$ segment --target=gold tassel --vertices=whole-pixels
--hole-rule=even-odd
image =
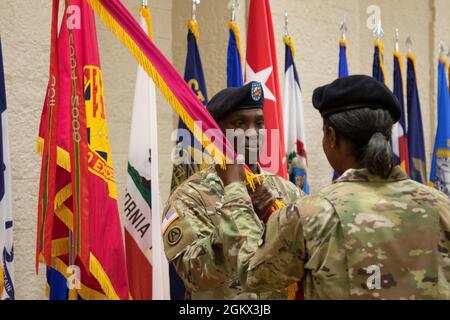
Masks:
[[[296,292],[298,291],[298,287],[296,283],[292,284],[288,287],[288,300],[295,300],[296,298]]]

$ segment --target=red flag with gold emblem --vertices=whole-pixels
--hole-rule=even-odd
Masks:
[[[61,30],[57,39],[52,42],[52,52],[49,88],[40,127],[39,151],[43,151],[43,159],[40,194],[37,257],[42,257],[44,262],[63,276],[67,277],[67,267],[72,264],[79,268],[81,283],[67,289],[77,293],[82,299],[128,299],[128,284],[121,227],[117,203],[117,196],[105,108],[102,75],[98,51],[95,18],[89,5],[84,0],[68,0],[66,4]],[[54,29],[56,15],[55,10],[59,1],[54,0]]]

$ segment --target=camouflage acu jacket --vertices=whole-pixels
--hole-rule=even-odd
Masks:
[[[228,244],[224,250],[231,252],[239,247],[239,254],[235,256],[229,255],[228,264],[237,266],[241,281],[250,290],[256,291],[283,288],[296,281],[305,279],[305,299],[450,299],[450,201],[444,194],[409,179],[399,167],[395,167],[390,177],[386,179],[371,175],[364,169],[347,171],[333,184],[315,195],[306,197],[274,213],[268,222],[266,230],[258,229],[256,221],[250,235],[244,240],[237,238],[229,226],[222,226],[223,242]],[[249,207],[248,197],[239,199],[229,197],[225,205],[236,210],[230,216],[231,225],[249,224],[248,217],[244,217],[242,208]],[[238,182],[228,186],[230,193],[246,193],[245,188]]]
[[[223,207],[224,195],[229,194],[228,187],[224,187],[214,168],[210,167],[195,174],[178,187],[169,198],[163,216],[162,229],[165,251],[168,260],[173,263],[187,290],[187,299],[287,299],[287,290],[261,292],[257,293],[244,291],[239,284],[235,267],[228,270],[225,265],[226,258],[223,254],[223,248],[222,237],[219,231],[223,225],[228,225],[229,221],[222,221],[230,215],[229,209]],[[291,183],[275,175],[263,172],[268,178],[265,185],[273,192],[274,196],[283,198],[283,202],[288,203],[296,201],[300,196],[299,189]],[[237,237],[245,239],[248,233],[258,234],[264,226],[254,211],[250,200],[250,205],[245,212],[246,217],[252,215],[254,219],[249,219],[249,226],[243,226],[237,233]],[[242,196],[241,192],[234,194],[232,189],[233,197],[238,198]],[[246,190],[244,194],[250,199]]]

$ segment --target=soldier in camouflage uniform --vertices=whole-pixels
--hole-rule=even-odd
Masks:
[[[227,270],[224,265],[226,259],[223,255],[221,236],[217,227],[221,225],[223,217],[230,214],[227,209],[222,207],[224,197],[228,192],[222,181],[217,174],[215,167],[212,166],[195,174],[176,189],[170,197],[163,215],[162,230],[166,255],[170,263],[173,263],[187,290],[186,299],[287,299],[287,292],[285,288],[255,292],[243,290],[239,283],[235,270]],[[264,128],[264,119],[262,110],[264,102],[262,87],[258,82],[251,82],[241,88],[229,88],[218,93],[208,104],[207,109],[218,123],[222,130],[239,128],[246,130],[252,128],[257,130]],[[244,153],[246,162],[253,171],[264,176],[264,185],[260,184],[254,192],[248,190],[244,186],[245,194],[250,198],[250,205],[246,214],[251,213],[261,226],[261,220],[272,206],[277,198],[287,203],[296,201],[300,196],[300,190],[290,182],[270,173],[262,171],[258,164],[249,162],[251,152],[258,154],[259,148],[253,149],[247,145]],[[239,232],[244,234],[250,233],[253,226],[253,220],[249,226],[244,226]]]
[[[409,179],[399,166],[392,166],[392,154],[389,140],[393,123],[400,119],[400,104],[385,85],[367,76],[349,76],[315,90],[312,103],[320,112],[324,120],[323,148],[330,163],[336,171],[343,174],[331,185],[313,196],[308,196],[275,212],[264,227],[251,212],[251,202],[242,183],[237,179],[239,170],[236,165],[230,165],[226,171],[218,171],[219,176],[227,183],[223,207],[228,215],[219,227],[228,268],[238,273],[241,282],[247,290],[257,291],[283,288],[304,278],[306,299],[450,299],[450,201],[445,194]],[[239,231],[244,225],[249,230],[244,240]]]

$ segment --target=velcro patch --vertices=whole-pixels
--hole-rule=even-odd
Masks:
[[[161,229],[163,235],[167,229],[170,225],[172,223],[181,216],[173,209],[170,209],[166,215],[165,216],[163,222],[162,220]]]

